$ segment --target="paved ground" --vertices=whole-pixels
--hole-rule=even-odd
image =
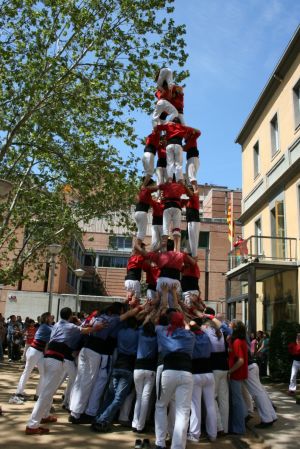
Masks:
[[[58,420],[56,424],[50,425],[51,433],[47,435],[28,436],[24,434],[26,423],[34,404],[33,400],[28,400],[22,405],[8,404],[8,400],[15,390],[22,368],[21,364],[13,363],[2,363],[0,367],[0,403],[3,409],[3,416],[0,416],[0,447],[8,449],[29,449],[33,444],[35,449],[43,448],[52,446],[56,449],[110,449],[114,448],[133,449],[136,435],[129,430],[116,425],[114,431],[108,434],[97,434],[91,431],[89,425],[73,425],[68,422],[68,415],[60,406],[61,391],[54,399],[54,404]],[[260,421],[256,416],[248,422],[247,434],[243,437],[232,436],[218,439],[215,443],[210,443],[204,438],[197,444],[189,444],[186,448],[191,449],[197,447],[207,449],[300,449],[300,421],[299,417],[300,407],[296,402],[294,398],[290,398],[286,393],[287,385],[282,384],[270,385],[266,386],[278,410],[278,420],[271,428],[257,430],[253,426]],[[25,392],[33,398],[38,377],[38,373],[33,373]],[[141,436],[141,438],[149,438],[154,448],[154,435],[150,433]]]

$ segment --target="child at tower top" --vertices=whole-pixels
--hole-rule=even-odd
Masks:
[[[176,109],[179,118],[182,124],[185,123],[183,114],[184,104],[184,100],[183,87],[173,84],[173,78],[172,71],[168,68],[162,68],[156,75],[157,86],[157,90],[155,95],[158,99],[158,102],[156,106],[156,110],[158,110],[153,113],[159,116],[158,112],[168,112],[163,110],[163,105],[166,109],[167,102]],[[173,118],[169,117],[169,122]]]

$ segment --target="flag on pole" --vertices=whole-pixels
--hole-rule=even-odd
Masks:
[[[228,203],[227,215],[228,231],[228,238],[231,243],[232,245],[233,243],[233,242],[235,234],[235,226],[233,218],[233,213],[232,202],[233,204],[232,197],[231,199]]]

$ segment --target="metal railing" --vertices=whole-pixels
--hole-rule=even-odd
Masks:
[[[297,238],[262,236],[253,235],[248,238],[243,240],[228,253],[228,269],[229,271],[244,263],[265,261],[284,262],[289,262],[293,263],[297,262]]]

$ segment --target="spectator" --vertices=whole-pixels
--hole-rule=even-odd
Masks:
[[[288,350],[293,359],[289,388],[289,392],[287,392],[291,395],[295,395],[296,393],[297,381],[297,374],[300,369],[300,333],[297,333],[296,340],[296,341],[289,344],[288,346]]]
[[[0,362],[3,362],[4,358],[4,345],[6,337],[7,330],[4,319],[1,314],[0,321]]]

